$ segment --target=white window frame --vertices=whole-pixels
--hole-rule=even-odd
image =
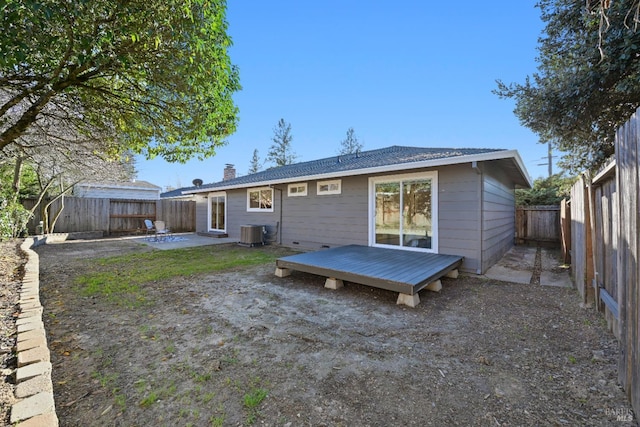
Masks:
[[[341,179],[334,179],[336,180],[318,181],[317,184],[317,195],[321,195],[320,196],[324,195],[341,194]],[[329,189],[325,191],[321,191],[321,187],[326,185]],[[337,183],[337,189],[333,190],[330,189],[332,185],[336,185]]]
[[[251,188],[247,189],[247,212],[274,212],[273,204],[274,206],[274,192],[273,188],[269,187],[257,187],[255,188]],[[250,205],[251,198],[250,195],[253,192],[259,191],[261,192],[267,190],[271,192],[271,208],[251,208]]]
[[[386,247],[394,249],[426,252],[439,253],[439,211],[438,196],[439,192],[438,181],[438,171],[429,171],[427,172],[415,173],[370,177],[369,181],[369,246],[380,247]],[[430,179],[432,192],[432,213],[432,233],[431,237],[432,241],[432,246],[430,249],[405,246],[392,246],[379,244],[375,243],[375,187],[376,183],[384,182],[403,181],[409,181],[415,179]]]
[[[291,197],[298,197],[307,196],[308,192],[308,185],[305,181],[305,183],[299,183],[289,184],[288,187],[288,196]],[[300,191],[292,192],[292,189],[298,189],[302,187],[304,187],[304,191]]]
[[[214,193],[209,193],[207,199],[208,206],[207,211],[208,209],[208,231],[219,232],[226,232],[227,208],[227,197],[226,192],[218,192]],[[225,229],[215,229],[211,227],[213,213],[211,210],[211,199],[214,197],[224,197],[224,209]]]

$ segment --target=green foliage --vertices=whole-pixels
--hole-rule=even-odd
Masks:
[[[39,194],[38,178],[35,168],[29,163],[24,163],[21,169],[20,178],[20,187],[18,190],[18,199],[21,200],[27,197],[33,197]],[[15,170],[15,164],[12,162],[0,165],[0,188],[2,189],[2,193],[8,196],[9,192],[13,185]]]
[[[515,191],[517,206],[555,205],[559,204],[564,198],[569,198],[571,187],[577,178],[569,178],[565,177],[561,174],[556,174],[546,178],[539,178],[534,181],[533,188],[529,189],[519,189]]]
[[[104,151],[115,156],[129,151],[149,157],[160,156],[171,162],[184,162],[195,156],[202,158],[215,154],[215,149],[225,143],[224,139],[235,131],[238,113],[231,96],[240,89],[237,67],[231,64],[228,54],[231,41],[227,34],[226,1],[135,0],[124,2],[102,0],[62,2],[51,0],[7,0],[0,5],[3,30],[0,38],[0,149],[20,141],[45,116],[57,123],[61,121],[75,135],[101,134]],[[63,109],[70,113],[52,114]]]
[[[0,196],[0,241],[7,239],[19,237],[27,232],[27,224],[33,215],[19,203]]]
[[[281,118],[274,130],[274,135],[272,138],[272,144],[269,149],[267,160],[272,162],[276,166],[282,166],[294,163],[297,157],[297,156],[292,150],[291,144],[293,140],[293,136],[291,133],[291,125]]]
[[[611,2],[610,7],[606,12],[609,26],[601,27],[601,10],[587,10],[588,3],[570,0],[542,0],[537,4],[541,11],[541,19],[547,24],[539,42],[538,72],[527,78],[524,83],[507,85],[499,81],[496,92],[500,97],[513,98],[516,102],[515,113],[522,123],[540,136],[541,142],[550,142],[558,149],[566,153],[559,165],[575,173],[588,169],[595,170],[612,155],[616,129],[628,120],[640,104],[640,34],[632,21],[633,13],[629,14],[630,2]]]
[[[252,388],[248,393],[244,395],[243,399],[245,407],[249,409],[254,409],[267,397],[268,393],[267,389],[259,388]]]

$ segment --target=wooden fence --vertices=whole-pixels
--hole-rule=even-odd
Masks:
[[[523,245],[544,245],[557,246],[560,242],[560,206],[555,205],[551,206],[533,206],[517,207],[516,212],[516,244]]]
[[[615,160],[594,177],[582,176],[571,190],[571,251],[573,279],[585,302],[593,302],[599,310],[603,312],[609,326],[619,341],[618,379],[631,403],[636,414],[640,413],[640,237],[637,230],[640,220],[640,204],[638,200],[640,193],[640,108],[626,124],[617,131],[615,145]]]
[[[73,197],[66,197],[53,202],[49,209],[49,223],[51,224],[56,215],[60,212],[53,231],[62,233],[94,231],[103,231],[105,235],[130,234],[142,233],[145,229],[144,220],[164,220],[169,228],[174,232],[195,232],[195,201],[157,200],[131,200]],[[36,226],[43,220],[41,211],[36,211],[35,216],[29,223],[28,227],[31,234],[36,233]],[[31,209],[35,204],[36,200],[27,200],[23,202],[27,209]]]

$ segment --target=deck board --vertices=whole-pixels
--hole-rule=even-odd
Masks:
[[[456,268],[461,264],[463,257],[458,256],[354,245],[348,245],[314,252],[304,253],[281,258],[276,261],[277,267],[310,273],[411,295],[416,294],[431,282],[440,278]]]

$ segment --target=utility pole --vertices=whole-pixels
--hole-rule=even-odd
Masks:
[[[548,175],[549,177],[553,175],[553,157],[554,159],[551,142],[548,142],[548,148],[547,163],[541,163],[537,165],[542,166],[547,165],[548,167]]]

